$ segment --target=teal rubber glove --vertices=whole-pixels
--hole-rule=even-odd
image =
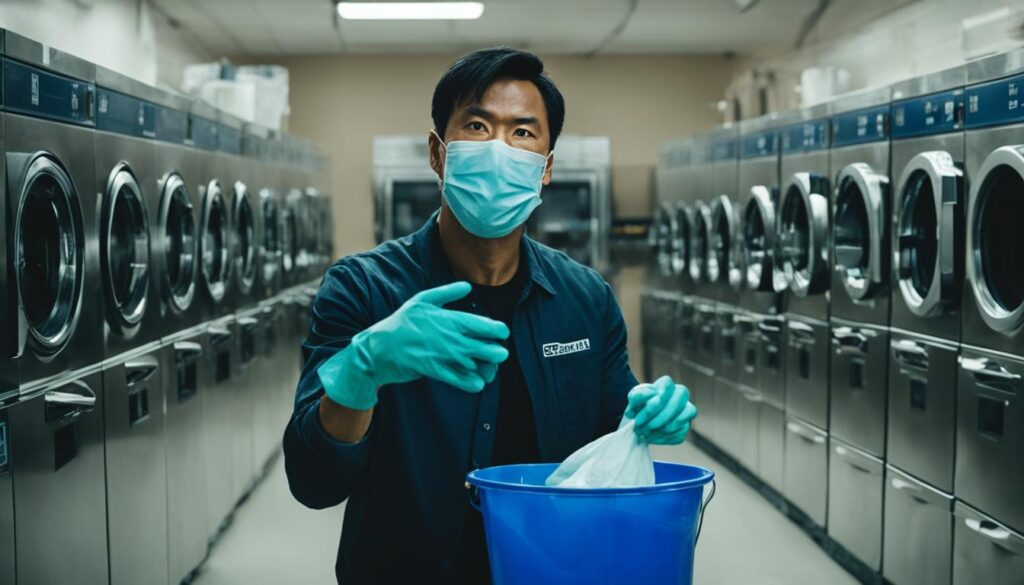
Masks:
[[[682,444],[690,430],[691,422],[698,414],[696,406],[689,402],[689,391],[685,386],[676,384],[669,376],[663,376],[651,384],[641,384],[634,387],[628,394],[628,403],[624,416],[634,420],[635,431],[641,439],[651,444],[668,445]]]
[[[408,382],[424,377],[432,378],[468,392],[478,392],[495,377],[498,365],[509,356],[508,350],[500,343],[509,337],[510,332],[504,323],[466,312],[444,309],[443,305],[465,297],[471,290],[471,284],[462,281],[420,292],[407,301],[391,315],[354,336],[348,346],[324,362],[317,371],[327,396],[339,404],[357,410],[371,409],[376,403],[378,389],[387,384]]]

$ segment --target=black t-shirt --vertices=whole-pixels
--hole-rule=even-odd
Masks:
[[[511,336],[505,344],[510,353],[508,359],[499,365],[497,376],[499,396],[494,441],[490,465],[498,465],[540,462],[535,418],[531,400]],[[467,585],[478,585],[491,583],[481,515],[477,511],[469,509],[467,515],[455,568],[455,583]],[[514,312],[521,297],[525,280],[525,274],[521,267],[508,283],[496,286],[473,285],[473,296],[490,318],[504,322],[512,330]]]

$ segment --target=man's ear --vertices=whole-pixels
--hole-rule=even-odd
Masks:
[[[552,171],[554,160],[554,153],[552,152],[549,156],[546,163],[544,174],[542,180],[542,185],[549,185],[551,181]]]
[[[428,142],[430,166],[438,177],[443,180],[444,175],[445,153],[444,147],[436,132],[431,131],[428,135]]]

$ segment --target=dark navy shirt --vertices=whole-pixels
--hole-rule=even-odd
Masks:
[[[361,331],[388,316],[417,292],[455,281],[441,246],[435,215],[421,230],[373,249],[338,260],[327,272],[312,306],[312,327],[303,346],[305,363],[296,392],[295,409],[284,435],[285,465],[291,491],[300,502],[312,508],[327,508],[347,500],[335,576],[346,585],[450,582],[467,512],[472,514],[464,477],[469,470],[490,465],[498,410],[498,379],[479,393],[467,393],[430,378],[381,387],[368,434],[358,443],[340,443],[326,434],[318,419],[318,402],[323,390],[315,370]],[[525,270],[525,280],[513,318],[512,340],[533,408],[540,460],[557,463],[588,442],[615,429],[626,405],[627,393],[637,382],[628,365],[625,323],[610,288],[598,273],[524,236],[521,246],[521,270]],[[446,308],[486,314],[471,296]]]

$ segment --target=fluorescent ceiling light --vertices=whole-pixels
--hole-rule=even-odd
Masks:
[[[356,20],[471,20],[480,18],[484,10],[483,2],[352,2],[342,1],[337,4],[337,11],[341,18]]]

